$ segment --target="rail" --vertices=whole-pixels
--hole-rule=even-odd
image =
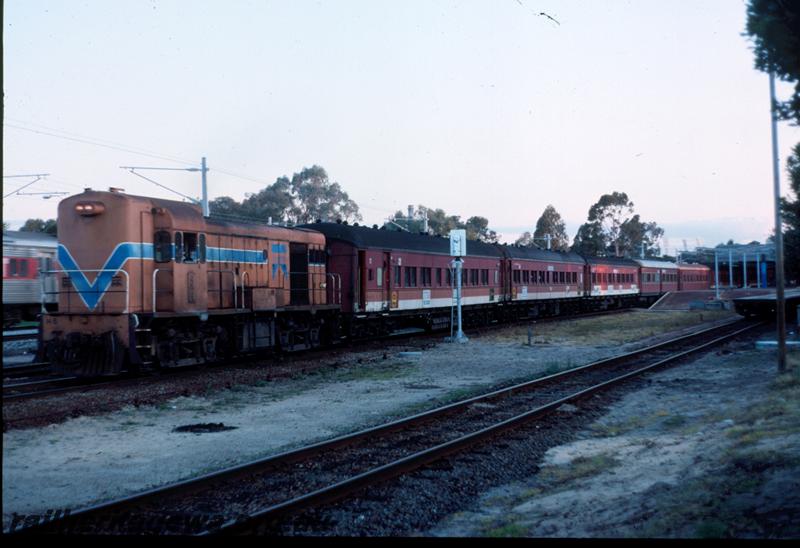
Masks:
[[[124,274],[125,278],[125,286],[124,290],[125,298],[125,307],[122,313],[128,313],[129,309],[129,275],[126,270],[118,269],[71,269],[67,270],[49,270],[40,272],[40,276],[42,288],[40,304],[42,314],[46,313],[46,297],[53,294],[58,301],[63,293],[67,295],[67,308],[66,313],[70,311],[71,300],[70,297],[73,293],[77,293],[86,304],[83,294],[99,294],[97,305],[107,293],[115,294],[124,292],[123,291],[109,289],[115,285],[114,280],[118,274]],[[107,272],[112,273],[112,277],[107,286],[103,289],[99,287],[95,288],[93,283],[88,290],[81,291],[77,290],[71,276],[60,278],[63,280],[69,280],[69,285],[62,283],[60,287],[53,291],[47,291],[46,286],[46,281],[49,276],[56,276],[60,274],[83,273],[97,273],[98,275],[95,279],[95,284],[100,274]],[[94,306],[89,309],[93,310]],[[75,287],[75,291],[71,290]],[[68,291],[61,291],[64,289]]]

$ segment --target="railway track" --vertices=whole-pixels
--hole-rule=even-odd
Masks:
[[[154,374],[145,373],[138,375],[128,374],[112,377],[85,379],[74,376],[54,376],[50,378],[31,380],[21,380],[8,383],[4,381],[33,377],[43,377],[50,374],[47,363],[42,362],[3,368],[3,398],[10,400],[17,400],[66,393],[74,390],[99,388],[117,384],[121,387],[128,387],[139,382],[154,381]],[[519,320],[500,324],[495,324],[467,330],[467,334],[482,333],[519,324],[535,322],[544,323],[624,313],[632,309],[621,309],[564,316],[545,317],[538,319]],[[440,339],[443,335],[442,331],[426,332],[420,328],[392,334],[378,339],[367,339],[354,341],[345,344],[361,345],[366,343],[413,338],[431,338]],[[231,365],[253,361],[254,356],[246,356],[227,361],[182,368],[156,371],[155,380],[160,374],[171,375],[188,374],[197,372],[198,368]],[[330,349],[313,349],[307,352],[330,351]],[[304,373],[307,369],[298,369],[296,373]]]
[[[761,325],[739,320],[690,334],[659,344],[545,377],[497,390],[386,424],[256,461],[82,510],[60,519],[25,529],[20,532],[103,533],[218,534],[264,533],[280,520],[312,508],[341,499],[455,453],[480,444],[502,433],[548,415],[567,403],[579,404],[580,400],[633,378],[731,339]]]

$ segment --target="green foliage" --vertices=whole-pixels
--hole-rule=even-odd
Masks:
[[[589,210],[587,222],[580,227],[573,243],[572,250],[584,254],[596,256],[617,256],[640,257],[642,244],[644,244],[644,257],[652,257],[660,255],[660,247],[658,243],[664,232],[655,222],[642,222],[639,215],[634,213],[634,205],[625,192],[614,192],[610,194],[604,194]]]
[[[551,239],[550,241],[551,249],[558,251],[566,251],[569,247],[569,239],[566,230],[566,225],[562,218],[553,205],[548,205],[538,220],[536,226],[533,236],[534,242],[538,242],[539,247],[546,248],[546,235],[549,234]]]
[[[789,101],[778,105],[781,116],[785,119],[793,119],[800,124],[800,6],[797,1],[781,0],[748,0],[746,33],[754,43],[755,67],[765,72],[774,71],[777,77],[785,81],[795,82],[795,90]]]
[[[788,101],[776,103],[776,107],[780,117],[800,124],[800,6],[797,1],[779,0],[749,0],[747,8],[747,18],[746,33],[754,43],[755,67],[765,72],[773,71],[782,80],[795,83],[794,92]],[[785,272],[789,282],[800,280],[800,143],[794,147],[792,155],[787,159],[787,171],[790,177],[790,184],[794,199],[782,198],[781,205],[785,234],[784,238]]]
[[[405,229],[411,232],[423,232],[424,224],[423,215],[427,213],[428,221],[428,234],[448,237],[451,231],[455,229],[465,229],[468,239],[494,243],[498,241],[496,232],[488,228],[488,219],[478,216],[471,217],[464,222],[458,215],[448,215],[443,209],[432,209],[420,204],[410,220],[401,210],[396,212],[393,219],[384,225],[387,230],[401,230]]]
[[[355,221],[361,220],[358,206],[348,195],[337,182],[331,182],[325,169],[320,166],[315,165],[294,174],[291,179],[287,177],[280,177],[271,185],[254,194],[250,195],[241,203],[227,196],[217,198],[210,203],[211,213],[216,216],[252,219],[265,221],[271,218],[276,222],[286,222],[292,224],[311,223],[318,219],[326,221],[338,220]]]
[[[57,235],[57,223],[55,219],[42,220],[42,219],[37,218],[35,219],[28,219],[20,229],[20,231],[27,232],[36,232],[49,234],[55,236]],[[5,222],[4,224],[4,230],[6,230]]]
[[[543,249],[547,249],[547,235],[550,235],[550,249],[558,251],[567,251],[569,248],[569,240],[566,231],[566,226],[561,216],[552,205],[548,205],[538,220],[533,234],[527,231],[522,234],[514,243],[521,246],[528,247],[538,247]]]
[[[781,198],[781,210],[784,227],[784,251],[785,263],[784,268],[787,280],[797,283],[800,279],[800,142],[793,148],[793,154],[787,159],[787,170],[789,174],[791,190],[795,199]]]

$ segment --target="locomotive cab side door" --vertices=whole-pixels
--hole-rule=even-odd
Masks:
[[[205,312],[208,308],[208,286],[206,262],[207,246],[205,233],[185,231],[174,231],[173,291],[174,312]]]

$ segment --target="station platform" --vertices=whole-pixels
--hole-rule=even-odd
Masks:
[[[734,310],[741,315],[746,316],[757,316],[767,318],[774,318],[776,313],[776,293],[774,289],[770,289],[768,293],[757,295],[745,295],[739,296],[733,299]],[[800,288],[786,289],[784,293],[786,305],[786,323],[797,323],[798,317],[798,307],[800,307]]]

